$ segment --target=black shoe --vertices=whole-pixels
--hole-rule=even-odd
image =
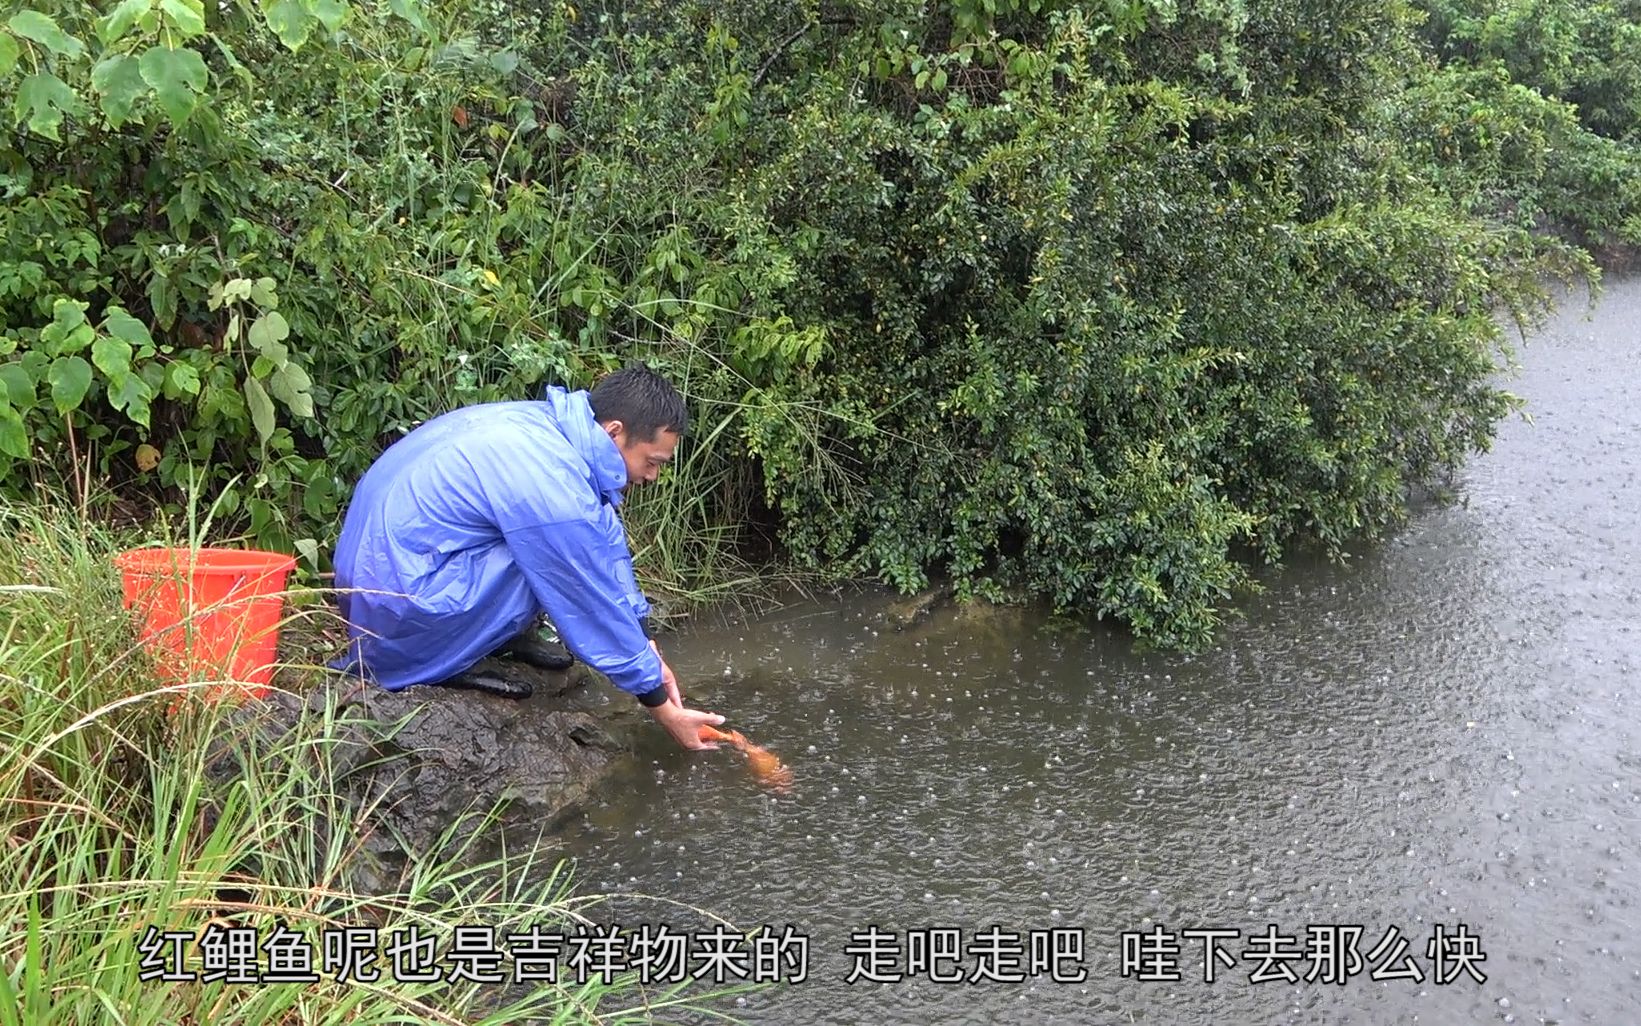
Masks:
[[[496,654],[507,657],[541,669],[557,671],[569,668],[574,662],[574,658],[560,646],[550,644],[544,641],[531,630],[519,635],[497,650]]]
[[[520,700],[530,698],[533,693],[533,686],[529,681],[513,679],[481,670],[470,670],[440,682],[440,686],[456,689],[476,691],[494,696]]]

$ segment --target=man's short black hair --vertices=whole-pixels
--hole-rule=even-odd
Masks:
[[[621,421],[632,440],[642,442],[653,441],[658,430],[665,429],[681,436],[687,432],[688,412],[682,396],[664,377],[642,364],[633,364],[604,376],[591,391],[589,398],[596,420],[601,424],[614,420]]]

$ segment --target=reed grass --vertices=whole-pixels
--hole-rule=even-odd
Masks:
[[[372,802],[345,794],[336,777],[347,715],[333,699],[309,696],[312,713],[271,743],[228,704],[195,700],[212,682],[160,684],[130,631],[110,560],[123,540],[69,512],[38,506],[0,506],[0,802],[0,1026],[329,1023],[629,1023],[716,1018],[732,988],[645,987],[631,973],[516,985],[462,981],[399,982],[383,957],[377,981],[346,980],[322,967],[325,930],[372,927],[384,945],[413,926],[444,952],[458,925],[570,933],[602,899],[573,894],[568,870],[535,848],[481,857],[495,810],[476,810],[448,827],[429,855],[408,854],[388,887],[359,888],[367,838],[384,827]],[[181,958],[145,958],[141,938],[170,932],[195,938],[209,926],[252,930],[259,946],[288,929],[310,944],[317,983],[205,981],[204,949],[189,939]],[[273,968],[267,950],[255,952],[256,975]],[[144,979],[157,966],[192,979]],[[315,684],[319,670],[294,677]]]

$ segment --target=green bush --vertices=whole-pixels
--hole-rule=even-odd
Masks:
[[[1430,0],[1424,35],[1442,63],[1414,81],[1406,96],[1406,133],[1410,146],[1443,186],[1480,213],[1504,216],[1522,224],[1559,230],[1598,244],[1641,246],[1641,4],[1553,0],[1501,3],[1491,0]]]
[[[349,485],[383,446],[425,418],[460,403],[535,395],[544,380],[581,385],[629,358],[645,358],[682,382],[702,426],[687,479],[629,508],[643,574],[667,591],[699,592],[752,524],[767,526],[796,563],[913,588],[948,573],[966,595],[1033,596],[1124,620],[1151,643],[1200,644],[1247,573],[1232,553],[1248,544],[1273,561],[1295,540],[1371,537],[1402,516],[1407,483],[1450,471],[1514,403],[1491,377],[1504,355],[1495,309],[1531,317],[1545,269],[1577,265],[1575,254],[1498,215],[1498,195],[1609,227],[1628,208],[1585,188],[1603,151],[1567,163],[1545,156],[1575,132],[1552,100],[1504,107],[1500,116],[1544,137],[1481,141],[1420,55],[1416,14],[1397,0],[1361,4],[1019,0],[813,5],[640,1],[600,7],[283,1],[214,8],[208,24],[194,0],[130,0],[101,21],[89,5],[63,0],[0,32],[0,81],[23,84],[6,148],[0,279],[6,343],[0,441],[16,489],[41,451],[88,461],[123,494],[168,501],[202,466],[229,522],[315,558],[334,537]],[[1475,139],[1463,160],[1428,143],[1420,126],[1440,115]]]

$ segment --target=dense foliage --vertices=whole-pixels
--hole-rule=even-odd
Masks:
[[[1514,403],[1492,374],[1506,354],[1496,312],[1531,317],[1545,270],[1582,266],[1582,254],[1535,231],[1552,219],[1592,237],[1641,240],[1634,168],[1635,36],[1622,8],[1545,0],[1575,27],[1536,37],[1511,5],[1442,4],[1428,20],[1399,0],[1336,5],[1307,0],[962,0],[767,4],[748,0],[486,6],[414,0],[246,0],[208,10],[197,0],[30,0],[0,25],[0,92],[13,97],[0,163],[0,456],[10,488],[28,487],[39,461],[91,469],[121,493],[170,500],[200,483],[267,545],[295,544],[313,560],[334,536],[348,487],[384,444],[428,416],[464,402],[534,395],[544,380],[582,385],[631,357],[651,361],[683,384],[703,426],[676,478],[631,513],[651,579],[682,588],[746,522],[766,523],[798,562],[915,587],[944,572],[966,592],[1033,595],[1127,621],[1143,640],[1200,643],[1245,573],[1242,546],[1275,560],[1297,538],[1337,546],[1397,521],[1409,484],[1454,468]]]

